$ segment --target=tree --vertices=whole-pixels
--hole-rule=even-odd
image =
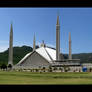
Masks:
[[[2,64],[1,67],[1,69],[7,69],[7,65],[6,64]]]
[[[69,69],[69,67],[65,65],[64,66],[64,70],[66,73]]]
[[[60,67],[59,70],[61,70],[62,73],[63,69]]]
[[[54,70],[57,70],[57,67],[54,67]]]
[[[90,68],[89,70],[91,73],[92,69],[92,68]]]
[[[56,71],[57,69],[56,65],[53,70]]]
[[[49,72],[52,72],[52,68],[53,67],[49,66]]]
[[[43,67],[43,71],[44,73],[46,68],[44,67]]]
[[[36,69],[34,70],[37,72],[40,70]]]
[[[10,63],[8,66],[9,69],[12,69],[12,65]]]

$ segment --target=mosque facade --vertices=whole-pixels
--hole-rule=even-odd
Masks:
[[[68,59],[64,59],[63,55],[60,51],[60,27],[59,20],[59,16],[57,16],[56,31],[56,49],[46,46],[46,44],[45,44],[43,40],[43,42],[40,47],[41,48],[35,49],[36,46],[34,45],[36,44],[35,41],[35,36],[34,34],[33,47],[33,51],[27,54],[15,65],[13,65],[13,29],[11,24],[11,28],[10,34],[9,49],[9,59],[8,64],[11,64],[14,69],[33,69],[37,68],[35,69],[42,67],[49,68],[49,66],[56,67],[62,67],[66,65],[69,66],[80,66],[80,60],[78,59],[72,59],[71,44],[71,35],[69,32],[69,57]]]

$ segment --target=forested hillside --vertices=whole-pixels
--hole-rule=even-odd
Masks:
[[[13,63],[15,64],[21,60],[25,55],[33,50],[32,47],[27,46],[23,46],[21,47],[13,47]],[[7,64],[8,62],[8,57],[9,49],[1,53],[0,54],[0,64],[4,63]]]

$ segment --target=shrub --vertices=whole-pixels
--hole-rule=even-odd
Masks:
[[[9,69],[12,69],[12,65],[10,63],[8,66]]]
[[[1,67],[1,69],[7,69],[7,65],[6,64],[2,64]]]
[[[53,67],[49,66],[49,72],[52,72],[52,68]]]
[[[43,67],[43,71],[44,73],[46,68],[44,67]]]

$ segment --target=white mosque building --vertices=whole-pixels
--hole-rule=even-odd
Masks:
[[[30,69],[35,68],[36,68],[36,69],[40,67],[44,67],[47,68],[52,64],[55,59],[56,61],[56,50],[53,49],[45,46],[44,45],[42,46],[41,47],[37,49],[32,52],[28,53],[23,59],[22,58],[20,62],[19,60],[19,63],[15,65],[17,69],[18,67],[27,69],[28,67],[28,69],[32,68]]]
[[[71,36],[69,32],[69,59],[64,59],[63,55],[64,54],[60,53],[60,27],[59,20],[59,16],[57,16],[56,31],[56,49],[46,46],[46,44],[45,44],[43,40],[43,42],[40,47],[41,48],[35,49],[35,43],[36,45],[35,41],[35,37],[34,35],[33,46],[33,51],[24,56],[16,65],[13,65],[13,49],[12,51],[13,45],[13,33],[12,24],[11,27],[10,37],[9,52],[9,58],[8,65],[10,64],[12,65],[14,69],[34,69],[34,68],[36,69],[40,67],[43,67],[48,68],[50,66],[54,67],[55,66],[60,67],[64,65],[73,66],[80,66],[79,59],[72,59],[71,48]]]

